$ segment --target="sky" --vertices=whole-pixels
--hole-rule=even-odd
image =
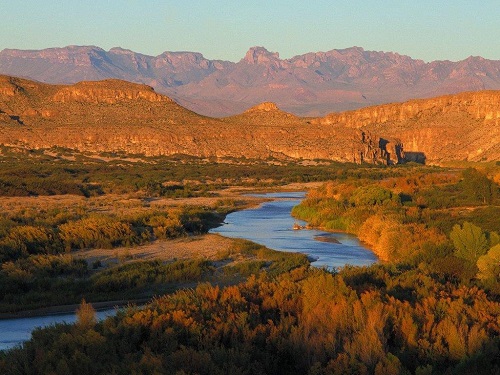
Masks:
[[[206,58],[239,61],[251,46],[263,46],[285,58],[307,53],[358,46],[367,50],[395,52],[427,61],[438,60],[458,61],[472,55],[500,61],[500,0],[346,0],[169,0],[0,0],[0,48],[39,49],[72,45],[95,45],[107,50],[113,47],[121,47],[148,55],[158,55],[165,51],[200,51]]]

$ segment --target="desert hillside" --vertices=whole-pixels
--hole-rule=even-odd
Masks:
[[[52,85],[0,75],[0,144],[35,149],[43,149],[55,146],[74,149],[83,152],[124,152],[132,154],[157,155],[185,154],[200,157],[274,159],[326,159],[347,162],[395,162],[407,160],[417,160],[432,163],[454,160],[495,160],[500,158],[500,135],[498,129],[500,118],[500,91],[474,92],[372,107],[315,118],[302,118],[281,110],[273,103],[263,103],[233,117],[213,118],[199,115],[184,108],[168,97],[157,93],[149,86],[114,80],[83,82],[72,85]]]
[[[500,91],[480,91],[439,97],[430,99],[413,100],[402,103],[395,103],[371,107],[340,113],[333,113],[323,118],[313,120],[312,122],[330,126],[354,128],[391,138],[398,137],[403,144],[408,158],[412,158],[409,154],[416,152],[424,153],[428,161],[434,162],[454,160],[464,160],[475,161],[500,159],[500,133],[498,129],[500,122]]]

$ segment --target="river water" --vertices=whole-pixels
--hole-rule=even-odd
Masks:
[[[257,195],[263,197],[276,199],[265,203],[257,208],[234,212],[228,215],[225,220],[225,224],[210,231],[212,233],[217,233],[227,237],[247,239],[275,250],[303,253],[316,260],[311,264],[318,267],[337,268],[347,264],[361,266],[373,264],[377,259],[373,252],[361,244],[357,237],[344,233],[330,233],[318,230],[293,230],[294,222],[303,225],[307,223],[292,218],[290,214],[293,207],[299,204],[306,194],[302,192],[286,192]],[[318,238],[329,241],[319,241]]]
[[[0,320],[0,350],[4,350],[12,348],[30,339],[32,330],[38,327],[44,327],[59,323],[68,323],[68,324],[76,322],[76,315],[73,313],[67,313],[63,314],[59,314],[35,317],[10,319]],[[101,320],[116,313],[116,309],[108,309],[101,311],[97,311],[96,316],[97,320]]]
[[[216,233],[233,238],[242,238],[250,240],[275,250],[306,253],[310,258],[317,260],[312,263],[313,266],[332,268],[341,267],[347,264],[362,266],[374,263],[378,260],[371,251],[363,246],[355,236],[343,233],[331,233],[315,230],[293,230],[294,222],[305,226],[305,222],[294,220],[290,215],[291,209],[303,199],[305,194],[301,192],[295,193],[274,193],[257,195],[268,198],[273,198],[273,201],[266,202],[257,208],[234,212],[228,215],[225,220],[226,224],[211,230],[211,233]],[[37,317],[0,320],[0,350],[8,349],[20,344],[30,338],[32,330],[37,327],[46,326],[58,323],[72,323],[76,321],[75,313]],[[115,314],[115,309],[99,311],[95,314],[99,320]],[[329,242],[317,241],[317,237],[329,238]]]

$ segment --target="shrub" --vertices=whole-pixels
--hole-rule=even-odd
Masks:
[[[485,254],[488,248],[488,241],[485,234],[480,227],[478,227],[466,221],[462,226],[458,225],[454,226],[450,234],[450,239],[452,240],[455,247],[455,255],[468,261],[475,264],[477,260],[480,256]]]
[[[103,248],[111,248],[115,246],[128,246],[139,241],[136,235],[133,231],[130,224],[123,223],[118,220],[108,216],[94,216],[63,224],[59,226],[60,236],[64,243],[66,250],[102,247]]]
[[[356,189],[351,196],[349,200],[350,203],[355,206],[376,206],[392,204],[401,204],[399,195],[393,193],[389,190],[384,188],[377,185],[368,185]]]

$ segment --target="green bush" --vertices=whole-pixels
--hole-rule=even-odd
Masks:
[[[462,226],[458,225],[454,226],[450,234],[450,239],[452,240],[455,247],[455,254],[456,256],[474,264],[476,263],[478,258],[486,253],[489,246],[487,238],[485,234],[480,227],[478,227],[466,221]]]
[[[357,207],[364,206],[373,206],[390,205],[388,204],[396,205],[401,204],[399,195],[394,194],[389,190],[384,188],[377,185],[370,185],[357,188],[350,197],[349,202],[353,205]]]

